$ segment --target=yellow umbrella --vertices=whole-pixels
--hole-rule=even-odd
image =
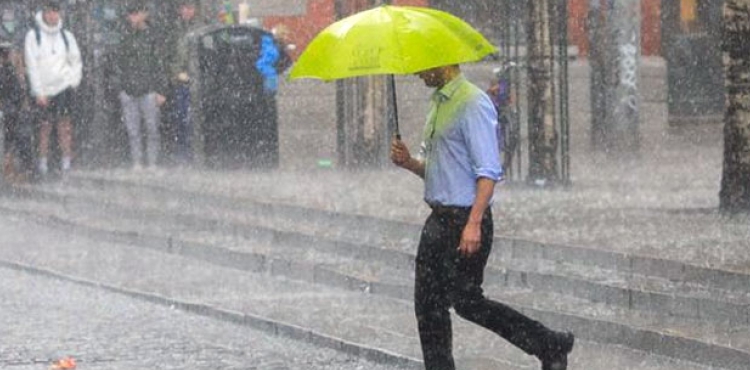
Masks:
[[[477,61],[498,51],[483,36],[464,21],[448,13],[429,8],[385,5],[357,13],[332,24],[319,33],[308,45],[290,71],[290,79],[313,78],[326,81],[351,77],[386,74],[390,76],[389,82],[393,84],[393,74],[411,74],[436,67]],[[395,88],[391,87],[394,110],[395,108]]]

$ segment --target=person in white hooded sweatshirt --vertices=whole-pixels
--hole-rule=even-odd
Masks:
[[[79,86],[82,78],[82,65],[81,54],[73,34],[63,28],[60,5],[57,1],[49,0],[44,3],[42,10],[35,17],[36,26],[29,30],[25,39],[25,61],[31,95],[40,113],[41,123],[38,142],[38,169],[40,174],[45,176],[48,171],[49,138],[53,124],[57,124],[58,141],[62,155],[60,168],[64,172],[70,169],[73,154],[72,145],[72,131],[71,112],[73,101],[73,90]]]

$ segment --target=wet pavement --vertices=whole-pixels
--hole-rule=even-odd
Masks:
[[[0,276],[4,276],[0,290],[15,299],[6,301],[8,315],[4,316],[9,361],[22,369],[38,368],[41,362],[68,354],[81,360],[80,368],[124,369],[131,365],[168,369],[190,364],[198,368],[257,369],[394,369],[403,367],[418,368],[419,347],[415,337],[413,309],[408,302],[326,286],[207,264],[197,259],[148,250],[122,243],[106,242],[17,217],[0,216],[0,239],[4,247],[0,252]],[[459,369],[494,369],[517,370],[538,368],[538,362],[493,335],[461,320],[456,320],[455,339]],[[708,367],[622,347],[579,340],[571,359],[571,369],[704,370]],[[385,363],[371,363],[357,358],[369,356]],[[282,337],[275,339],[262,333]],[[337,333],[329,338],[325,333]]]
[[[70,356],[76,360],[78,369],[104,370],[147,369],[224,369],[228,370],[365,369],[395,369],[395,365],[386,366],[366,361],[355,356],[267,333],[244,326],[190,314],[173,308],[132,299],[123,295],[23,271],[0,268],[0,296],[14,298],[1,300],[0,369],[35,370],[46,369],[56,360]]]
[[[104,243],[50,229],[12,217],[1,217],[0,242],[3,246],[0,258],[0,296],[5,297],[0,304],[0,369],[47,369],[53,360],[69,356],[78,360],[78,369],[237,369],[278,370],[317,369],[321,370],[398,369],[402,367],[394,363],[386,365],[368,361],[359,355],[333,349],[263,328],[256,328],[240,320],[217,320],[215,315],[189,313],[175,306],[180,302],[198,302],[241,311],[243,305],[256,305],[283,311],[293,297],[297,298],[341,300],[349,293],[255,275],[240,274],[229,269],[213,268],[182,258],[172,258],[123,245]],[[153,300],[154,294],[178,300]]]

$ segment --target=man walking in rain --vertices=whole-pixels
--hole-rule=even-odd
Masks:
[[[457,64],[423,71],[417,74],[427,86],[436,89],[432,96],[419,158],[412,157],[406,145],[399,139],[393,139],[391,150],[391,162],[425,179],[424,200],[433,209],[423,228],[416,258],[415,287],[415,311],[426,370],[455,370],[452,352],[452,327],[449,308],[453,307],[458,315],[492,331],[530,355],[539,357],[543,370],[566,370],[567,358],[574,344],[574,336],[568,332],[557,332],[503,304],[486,298],[482,291],[483,274],[491,249],[493,234],[493,222],[491,207],[495,183],[502,177],[496,134],[497,114],[490,98],[480,89],[466,80]]]
[[[41,113],[41,124],[38,143],[39,148],[38,171],[43,177],[48,171],[49,138],[52,130],[52,124],[57,124],[57,135],[62,154],[61,169],[64,173],[70,169],[72,158],[72,132],[71,111],[73,103],[73,89],[77,88],[82,78],[82,64],[80,51],[73,34],[63,28],[59,1],[49,0],[44,3],[41,13],[37,13],[34,26],[28,32],[25,39],[25,61],[29,84],[34,102]]]

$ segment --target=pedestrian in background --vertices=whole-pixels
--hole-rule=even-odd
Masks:
[[[24,60],[31,94],[40,116],[41,123],[38,140],[38,171],[43,177],[48,171],[49,138],[54,124],[56,124],[58,141],[62,155],[60,168],[64,173],[70,169],[73,155],[71,111],[74,103],[74,89],[79,86],[82,78],[82,63],[81,54],[73,34],[64,29],[59,1],[49,0],[44,3],[41,11],[36,14],[34,26],[27,32],[24,45],[25,53]]]
[[[193,161],[192,142],[192,136],[193,130],[191,112],[191,78],[189,69],[190,59],[190,43],[191,33],[202,25],[197,14],[198,7],[194,0],[178,0],[177,5],[177,18],[172,27],[170,39],[167,46],[171,48],[170,61],[171,105],[171,132],[173,136],[174,149],[178,163],[187,165]]]
[[[141,170],[143,166],[143,145],[141,133],[141,124],[145,125],[146,137],[146,158],[145,165],[151,170],[155,170],[158,163],[160,150],[160,108],[166,101],[165,95],[168,88],[166,73],[163,62],[164,57],[159,41],[165,35],[156,33],[149,23],[149,10],[144,2],[134,1],[126,4],[126,30],[123,35],[117,54],[115,70],[121,85],[119,96],[122,108],[123,119],[128,134],[130,153],[134,170]]]
[[[269,33],[261,35],[259,55],[255,65],[256,69],[261,75],[263,79],[263,91],[270,96],[275,96],[278,90],[278,76],[283,74],[292,64],[292,60],[288,52],[295,48],[290,42],[290,35],[288,29],[283,25],[277,25]]]
[[[0,124],[3,128],[4,151],[3,156],[3,177],[11,183],[23,183],[29,179],[33,168],[33,156],[31,122],[24,121],[22,111],[25,100],[25,91],[23,79],[19,73],[15,61],[16,50],[10,42],[2,41],[0,45]]]
[[[2,17],[2,26],[0,26],[0,39],[4,43],[10,44],[8,49],[11,61],[22,84],[25,93],[27,93],[26,70],[24,64],[24,44],[29,24],[19,24],[19,19],[25,19],[26,14],[21,4],[10,2],[4,2],[0,1],[0,14]]]
[[[491,250],[493,235],[493,221],[491,209],[495,184],[502,176],[496,132],[497,113],[490,98],[480,89],[466,80],[457,64],[430,69],[417,74],[428,87],[435,88],[423,136],[421,156],[413,159],[407,147],[401,140],[394,138],[391,149],[392,162],[424,179],[425,185],[424,200],[433,209],[423,228],[417,253],[414,290],[415,310],[426,370],[455,370],[452,352],[452,327],[449,309],[453,307],[458,315],[492,331],[530,355],[538,357],[541,361],[543,370],[566,370],[567,356],[575,343],[572,333],[553,331],[538,322],[503,304],[486,298],[482,288],[484,270]]]

